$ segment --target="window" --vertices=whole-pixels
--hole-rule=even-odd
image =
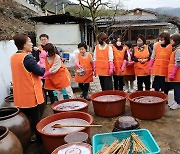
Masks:
[[[137,30],[131,30],[131,40],[134,41],[136,40],[138,35],[140,34],[145,35],[145,29],[139,29]]]
[[[156,39],[158,37],[159,33],[159,29],[147,29],[146,32],[146,39]]]

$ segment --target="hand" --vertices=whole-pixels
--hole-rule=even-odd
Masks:
[[[151,74],[152,68],[153,67],[149,67],[148,69],[148,73]]]
[[[109,69],[109,75],[112,75],[113,73],[113,69]]]
[[[52,74],[48,71],[46,72],[45,72],[42,78],[44,79],[50,75]]]
[[[121,69],[121,72],[124,72],[125,68],[123,65],[120,69]]]

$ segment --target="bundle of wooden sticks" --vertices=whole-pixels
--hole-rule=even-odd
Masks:
[[[102,148],[97,154],[129,154],[131,146],[133,146],[132,153],[132,154],[136,154],[140,152],[141,153],[150,152],[149,150],[144,144],[139,137],[135,133],[131,133],[131,137],[129,137],[125,139],[124,139],[120,142],[117,140],[116,140],[110,145],[109,146],[105,145]],[[132,136],[132,141],[131,139]]]

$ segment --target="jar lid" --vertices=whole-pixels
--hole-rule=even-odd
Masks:
[[[83,143],[69,143],[71,144],[66,144],[59,147],[55,149],[52,153],[53,154],[92,154],[92,148],[89,144]]]

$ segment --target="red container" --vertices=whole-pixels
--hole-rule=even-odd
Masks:
[[[85,147],[88,149],[89,149],[90,153],[86,153],[87,154],[92,154],[92,149],[91,145],[84,143],[68,143],[70,144],[66,144],[59,147],[54,150],[51,154],[58,154],[59,151],[64,149],[68,147],[73,145],[77,145]],[[78,148],[76,149],[73,148],[71,151],[71,152],[69,151],[68,153],[68,151],[64,153],[61,154],[71,153],[72,151],[73,154],[72,150],[75,152],[73,153],[79,152],[77,154],[86,154],[84,153],[82,153],[80,148],[79,150]],[[76,152],[74,151],[77,150]]]
[[[64,144],[64,137],[68,134],[49,134],[41,130],[45,127],[45,126],[54,121],[69,118],[77,118],[85,120],[90,124],[92,124],[93,120],[93,118],[92,116],[88,114],[83,112],[74,111],[70,111],[68,112],[64,112],[51,115],[43,119],[38,123],[36,127],[38,131],[41,135],[44,145],[47,151],[50,153],[55,149],[61,145]],[[88,133],[89,136],[90,134],[90,128],[86,127],[88,128],[82,128],[80,131]]]
[[[103,91],[95,93],[93,93],[90,97],[91,101],[92,99],[95,114],[99,116],[105,117],[109,117],[118,116],[124,113],[125,111],[125,105],[126,101],[127,93],[123,92],[124,91],[114,90],[106,90],[108,91]],[[94,99],[97,97],[102,96],[105,95],[116,95],[123,96],[123,98],[115,101],[98,101]]]
[[[87,113],[88,111],[88,107],[90,104],[90,102],[86,100],[81,98],[76,98],[78,99],[71,99],[58,101],[54,103],[51,105],[51,109],[52,109],[54,113],[66,112],[73,111],[71,110],[63,111],[56,109],[55,110],[55,106],[57,106],[58,105],[66,102],[77,101],[83,102],[87,104],[85,107],[81,108],[80,108],[77,110],[72,110],[74,111],[78,111]]]
[[[151,91],[139,91],[137,92],[131,93],[128,98],[130,102],[131,111],[133,116],[139,119],[146,120],[153,120],[161,118],[164,115],[165,111],[165,106],[167,99],[167,95],[161,92]],[[142,103],[133,101],[132,99],[136,97],[140,97],[141,96],[153,96],[158,97],[163,99],[163,101],[154,103]]]

